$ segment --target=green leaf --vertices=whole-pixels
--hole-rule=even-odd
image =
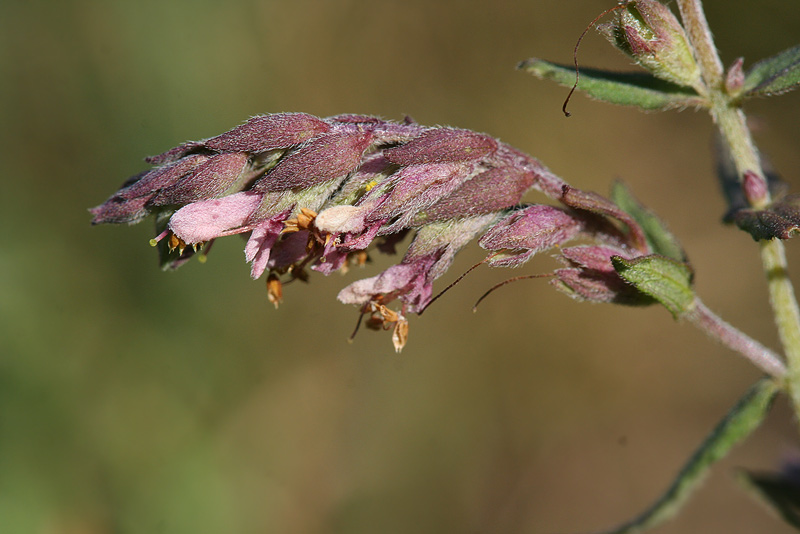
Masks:
[[[657,526],[673,517],[687,501],[691,495],[699,486],[713,464],[724,457],[734,446],[752,433],[762,422],[778,389],[771,379],[763,379],[755,384],[715,428],[693,455],[661,498],[642,514],[633,520],[607,532],[606,534],[631,534],[638,533]]]
[[[742,470],[737,473],[737,480],[748,493],[772,509],[785,521],[800,531],[800,488],[790,475],[779,473],[752,473]]]
[[[800,84],[800,44],[773,56],[758,62],[749,70],[745,78],[743,90],[746,96],[768,96],[783,93],[797,88]]]
[[[659,79],[647,73],[618,73],[596,69],[585,68],[580,70],[580,77],[578,89],[595,99],[619,105],[634,106],[647,111],[657,111],[678,108],[704,106],[706,101],[692,89]],[[534,58],[521,62],[518,68],[528,71],[539,78],[552,80],[566,87],[572,87],[575,81],[575,67],[560,65]]]
[[[627,186],[621,182],[615,182],[612,186],[611,199],[618,207],[630,215],[642,228],[649,246],[655,253],[682,262],[686,262],[686,256],[678,241],[666,228],[663,222],[652,212],[643,206],[631,193]]]
[[[691,268],[685,263],[659,255],[650,255],[627,260],[619,256],[613,256],[611,260],[616,272],[624,279],[639,290],[655,299],[670,311],[676,319],[693,308],[695,300],[695,296],[691,286],[693,275]]]

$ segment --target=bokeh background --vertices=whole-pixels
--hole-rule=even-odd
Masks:
[[[394,354],[388,335],[364,331],[347,344],[358,313],[334,300],[343,284],[378,272],[392,260],[379,258],[364,270],[286,287],[286,303],[277,311],[268,303],[262,281],[250,281],[238,238],[220,240],[205,265],[193,262],[170,274],[157,269],[151,226],[90,228],[87,208],[103,202],[125,178],[147,168],[142,159],[189,139],[209,138],[260,112],[303,111],[322,116],[351,112],[468,128],[489,133],[536,156],[575,186],[605,192],[616,177],[628,181],[637,196],[666,219],[694,261],[698,291],[711,308],[766,344],[778,348],[756,246],[748,236],[719,224],[725,208],[712,173],[708,116],[690,111],[650,115],[574,98],[568,121],[559,110],[566,91],[514,70],[519,61],[533,55],[567,63],[580,31],[612,1],[459,0],[231,0],[2,0],[0,4],[0,217],[4,229],[0,252],[0,532],[13,534],[198,533],[435,533],[582,532],[614,525],[639,512],[657,496],[703,437],[759,374],[751,365],[660,310],[578,304],[553,291],[543,280],[520,282],[495,292],[474,315],[470,306],[487,288],[511,275],[547,271],[554,263],[545,255],[518,271],[479,269],[419,318],[412,318],[410,340],[402,355]],[[737,488],[731,473],[741,467],[770,470],[797,450],[797,426],[781,400],[764,426],[719,466],[681,516],[658,532],[789,532]],[[707,0],[707,12],[726,64],[743,54],[748,64],[800,42],[800,11],[795,0]],[[758,143],[787,181],[798,184],[800,94],[750,104],[759,125]],[[580,51],[583,64],[625,69],[630,63],[596,35],[589,35]],[[474,246],[461,254],[440,288],[483,256]],[[800,262],[798,243],[788,243],[790,261]]]

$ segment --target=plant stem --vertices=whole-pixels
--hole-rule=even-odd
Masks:
[[[723,72],[723,66],[717,52],[709,26],[700,0],[677,0],[678,6],[684,26],[695,52],[706,85],[713,89],[719,88],[722,84]]]
[[[770,302],[773,309],[780,339],[785,352],[789,368],[787,379],[789,390],[794,402],[796,414],[800,417],[800,309],[798,305],[792,283],[788,276],[784,244],[779,240],[760,241],[762,262],[767,277],[770,296]]]
[[[695,52],[704,79],[709,86],[710,112],[724,139],[730,148],[730,152],[741,181],[746,171],[754,172],[763,179],[765,174],[743,112],[732,103],[724,88],[722,64],[717,53],[702,7],[701,0],[677,0],[683,21]],[[800,311],[793,288],[788,276],[784,245],[779,239],[760,242],[762,262],[767,277],[771,304],[783,349],[787,359],[788,367],[786,378],[788,389],[793,402],[796,415],[800,418]],[[760,205],[752,206],[758,209],[766,206],[771,200],[767,197]]]
[[[787,371],[786,367],[779,356],[772,351],[724,321],[707,308],[698,297],[695,301],[695,307],[689,312],[684,317],[710,336],[729,348],[741,354],[766,373],[776,378],[781,378],[786,375]]]
[[[710,109],[713,118],[728,148],[738,174],[740,183],[746,171],[752,172],[760,177],[764,184],[765,195],[759,204],[751,207],[761,209],[767,206],[771,200],[759,156],[746,123],[745,115],[740,108],[732,107],[726,95],[712,90],[710,96],[712,103]]]

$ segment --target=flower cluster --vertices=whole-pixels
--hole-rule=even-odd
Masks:
[[[638,226],[611,202],[568,186],[537,160],[489,136],[466,130],[441,127],[427,128],[408,121],[397,123],[366,116],[344,115],[323,119],[298,112],[258,116],[223,134],[202,141],[186,143],[147,160],[156,167],[130,179],[104,203],[90,210],[94,223],[135,223],[154,214],[157,228],[153,244],[159,245],[165,267],[177,267],[217,238],[237,234],[246,235],[245,255],[254,279],[266,273],[270,299],[276,304],[282,299],[282,279],[306,278],[306,268],[327,274],[364,261],[369,246],[391,254],[398,242],[411,232],[415,236],[401,261],[374,277],[354,282],[340,292],[339,301],[359,306],[370,327],[392,329],[396,350],[404,346],[408,328],[405,313],[420,313],[432,300],[432,283],[448,269],[457,251],[475,238],[491,253],[487,261],[496,266],[517,266],[528,260],[532,255],[583,235],[603,242],[560,250],[567,267],[556,271],[554,283],[576,297],[598,301],[635,301],[635,289],[626,285],[615,273],[609,258],[616,255],[626,258],[650,252]],[[521,197],[532,188],[561,203],[560,207],[545,205],[520,205]],[[400,311],[391,310],[386,305],[397,298],[403,303]]]

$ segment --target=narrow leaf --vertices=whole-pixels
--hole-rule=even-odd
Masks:
[[[713,464],[724,457],[735,445],[748,436],[757,428],[767,414],[771,402],[778,390],[774,382],[768,379],[763,379],[755,384],[715,428],[685,465],[671,485],[661,498],[642,514],[633,520],[607,532],[606,534],[630,534],[639,533],[659,525],[673,517],[681,508],[701,483]]]
[[[797,88],[800,84],[800,45],[797,45],[770,58],[757,62],[748,72],[745,79],[743,90],[747,96],[768,96],[783,93]]]
[[[646,111],[658,111],[670,109],[703,106],[705,101],[692,89],[659,79],[647,73],[618,73],[596,69],[580,69],[580,78],[578,88],[592,98],[618,105],[634,106]],[[535,58],[522,61],[518,68],[528,71],[541,79],[548,79],[570,88],[575,82],[575,69],[569,66],[559,65]]]
[[[686,258],[684,251],[677,240],[667,229],[663,222],[652,212],[643,206],[631,193],[627,186],[620,182],[615,182],[612,187],[611,198],[618,207],[630,215],[641,227],[644,231],[646,239],[652,250],[656,253],[678,261],[685,262]]]
[[[695,300],[694,293],[691,286],[693,275],[691,268],[685,263],[659,255],[650,255],[627,260],[619,256],[612,257],[612,264],[620,276],[639,290],[655,299],[669,310],[676,319],[693,308]]]

